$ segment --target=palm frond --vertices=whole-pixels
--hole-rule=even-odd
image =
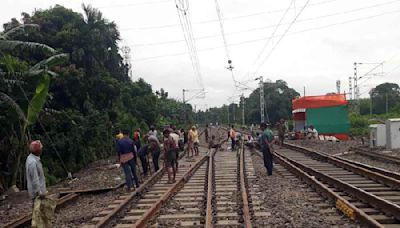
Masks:
[[[0,51],[5,52],[13,52],[17,50],[25,52],[41,53],[45,54],[54,55],[56,52],[56,50],[47,45],[34,42],[17,41],[11,40],[0,40]]]
[[[6,94],[2,92],[0,92],[0,100],[7,104],[12,108],[15,110],[19,117],[19,118],[25,122],[26,122],[26,117],[24,113],[20,107],[15,101],[15,100],[10,97]]]
[[[67,54],[56,54],[58,55],[54,55],[46,59],[41,61],[32,67],[31,66],[30,71],[36,71],[44,68],[45,67],[50,68],[54,66],[62,64],[68,61],[69,57],[69,55]]]
[[[12,39],[19,35],[24,33],[25,32],[25,28],[31,28],[38,29],[39,27],[39,25],[35,24],[23,24],[11,29],[6,32],[2,34],[3,39],[8,40]]]

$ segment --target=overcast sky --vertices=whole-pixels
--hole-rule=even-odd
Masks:
[[[303,95],[303,87],[306,87],[306,95],[318,95],[336,91],[336,81],[341,79],[342,91],[348,91],[348,77],[353,75],[353,62],[374,63],[384,62],[383,67],[379,67],[359,83],[362,96],[367,96],[369,89],[385,81],[400,83],[400,0],[310,0],[302,12],[301,10],[308,0],[223,0],[218,0],[221,10],[229,53],[234,67],[234,77],[239,81],[249,81],[248,86],[255,88],[258,83],[252,79],[261,75],[270,80],[283,79],[292,87]],[[85,0],[84,3],[100,9],[105,17],[119,26],[122,40],[121,45],[130,45],[132,62],[133,80],[141,77],[153,85],[155,90],[162,87],[169,92],[171,97],[182,99],[182,89],[196,89],[200,87],[192,66],[183,34],[174,0]],[[231,74],[226,68],[227,60],[214,0],[188,0],[190,18],[196,45],[202,78],[207,94],[205,99],[195,99],[190,102],[202,109],[228,103],[228,98],[241,93],[249,94],[250,91],[239,91],[235,90]],[[83,1],[71,0],[3,0],[0,10],[0,22],[5,23],[13,17],[20,19],[21,12],[31,13],[36,9],[45,9],[58,4],[82,13],[81,5]],[[359,75],[364,75],[377,65],[371,64],[361,64],[358,69]],[[196,93],[188,91],[187,98]],[[288,28],[298,14],[296,21]],[[268,39],[275,32],[273,39]],[[283,15],[291,5],[284,18]],[[279,20],[281,25],[277,27]]]

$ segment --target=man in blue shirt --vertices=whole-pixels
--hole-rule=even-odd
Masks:
[[[264,166],[266,167],[268,176],[272,175],[273,163],[273,150],[272,146],[274,138],[272,132],[269,128],[269,124],[265,123],[261,123],[260,128],[262,132],[259,137],[259,143],[263,154]]]
[[[117,141],[117,151],[118,153],[119,161],[124,171],[126,182],[129,191],[130,190],[131,190],[133,186],[132,179],[134,179],[137,188],[138,186],[139,188],[139,182],[138,178],[136,174],[136,166],[135,161],[136,151],[133,140],[129,138],[129,131],[125,130],[122,131],[123,137]]]

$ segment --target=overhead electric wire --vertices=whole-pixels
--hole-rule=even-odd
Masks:
[[[275,35],[276,32],[280,26],[281,26],[282,22],[286,16],[289,11],[289,10],[293,4],[295,0],[292,0],[286,10],[281,17],[278,23],[273,31],[271,36],[270,37],[261,49],[261,50],[253,62],[252,66],[256,64],[258,60],[259,60],[271,41]]]
[[[224,28],[223,16],[219,5],[218,0],[215,0],[215,5],[218,18],[219,22],[221,35],[222,37],[225,50],[226,57],[229,65],[230,63],[231,65],[231,59],[227,41]],[[234,88],[237,89],[237,82],[233,71],[233,67],[230,65],[228,69],[229,70],[230,70]]]
[[[399,0],[394,0],[396,1],[391,1],[383,3],[371,5],[369,6],[358,8],[353,9],[345,11],[332,13],[332,14],[323,15],[315,17],[307,18],[302,19],[297,21],[296,23],[301,23],[309,21],[317,20],[325,18],[332,17],[340,15],[349,14],[360,11],[373,8],[400,2]],[[249,32],[260,30],[268,29],[271,28],[275,28],[275,27],[280,24],[278,24],[274,24],[270,25],[258,27],[242,30],[231,32],[226,32],[225,35],[227,36]],[[169,41],[157,42],[152,43],[132,44],[132,46],[139,47],[144,46],[148,46],[165,45],[169,44],[185,42],[185,40],[173,40]],[[203,36],[195,38],[196,40],[200,40],[214,38],[220,36],[220,34],[215,34],[211,35]],[[285,25],[289,25],[291,23],[287,22],[289,23],[283,23],[279,26]]]
[[[393,14],[400,13],[400,10],[392,10],[394,11],[389,11],[378,14],[347,20],[335,23],[309,28],[293,32],[286,34],[286,36],[296,35],[299,34],[307,32],[316,31],[336,26],[341,25],[343,25],[356,22],[375,18],[383,16],[385,16]],[[153,56],[141,58],[136,59],[135,61],[144,61],[154,59],[167,57],[178,56],[187,54],[187,52],[180,52],[178,53],[172,53],[163,55]],[[263,37],[263,38],[248,40],[235,43],[228,44],[229,47],[236,46],[237,46],[263,41],[264,41],[271,38],[269,37]],[[224,46],[216,46],[197,50],[200,52],[213,50],[217,49],[224,48]],[[279,37],[282,35],[278,35],[275,37]]]
[[[168,0],[164,0],[160,1],[153,1],[133,3],[117,5],[102,6],[96,7],[100,9],[115,8],[128,7],[132,6],[149,5],[163,3],[170,3],[170,1]]]
[[[302,13],[307,6],[310,1],[311,0],[307,0],[307,1],[303,6],[299,12],[296,16],[292,21],[292,22],[287,28],[283,34],[279,39],[276,44],[275,44],[267,55],[258,66],[255,71],[254,74],[255,75],[257,74],[259,70],[269,58],[273,52],[283,39],[289,30],[296,21],[297,19]]]
[[[283,12],[287,9],[285,8],[286,9],[281,9],[263,12],[254,13],[250,14],[234,16],[232,17],[227,17],[223,19],[227,20],[232,20],[257,16],[261,15],[265,15]],[[174,27],[178,27],[181,25],[179,24],[166,24],[164,25],[148,26],[144,27],[140,27],[134,28],[135,27],[127,28],[121,28],[120,31],[135,30],[145,30],[158,29],[162,29]],[[309,5],[310,6],[317,6],[337,1],[339,0],[326,0],[328,1],[323,1],[314,3]],[[218,22],[218,19],[209,19],[211,20],[206,20],[202,21],[194,22],[194,24],[202,24]]]
[[[204,86],[199,62],[197,50],[192,27],[188,8],[189,8],[189,2],[186,0],[175,0],[175,2],[178,14],[179,19],[188,49],[189,55],[195,75],[195,77],[201,88],[204,90]]]

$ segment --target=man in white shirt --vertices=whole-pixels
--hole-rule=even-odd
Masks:
[[[312,124],[308,129],[307,132],[307,138],[310,139],[318,139],[318,132],[314,127]]]
[[[33,200],[38,196],[43,197],[47,193],[44,173],[41,161],[40,160],[40,154],[41,156],[43,146],[39,140],[35,140],[29,145],[29,149],[30,153],[26,160],[26,170],[27,186],[29,194]]]

